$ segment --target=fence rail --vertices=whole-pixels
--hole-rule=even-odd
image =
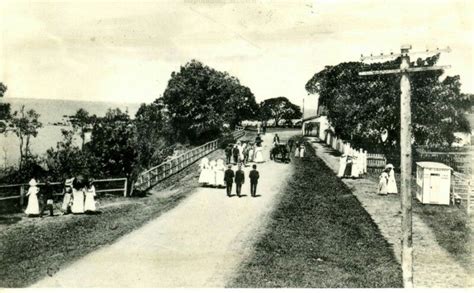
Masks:
[[[94,185],[96,188],[96,194],[104,193],[119,192],[125,196],[127,195],[127,186],[128,182],[127,178],[111,178],[107,179],[98,179],[94,180]],[[24,198],[29,185],[26,183],[21,183],[19,184],[14,184],[0,185],[0,202],[5,200],[18,199],[20,200],[20,206],[22,206],[24,202]],[[64,182],[51,182],[50,184],[53,189],[53,196],[59,196],[63,194],[63,190]],[[40,188],[46,184],[44,183],[37,183]],[[112,182],[117,184],[109,184]]]
[[[457,172],[453,172],[452,175],[451,190],[451,194],[454,201],[458,198],[461,200],[461,204],[466,207],[466,210],[469,215],[471,213],[474,196],[474,187],[471,180],[467,175]]]
[[[205,144],[192,149],[182,154],[177,157],[164,162],[141,173],[138,177],[134,185],[135,188],[139,190],[145,190],[150,188],[167,178],[179,172],[194,163],[201,158],[218,149],[219,140],[214,140]],[[242,137],[245,133],[242,127],[237,127],[233,134],[234,139]]]

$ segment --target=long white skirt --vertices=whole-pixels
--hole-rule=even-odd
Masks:
[[[392,194],[398,194],[398,190],[395,178],[395,175],[393,170],[391,170],[389,174],[389,176],[387,186],[387,193]]]
[[[73,204],[71,208],[71,211],[74,213],[84,213],[84,192],[81,190],[73,190]]]
[[[303,158],[305,154],[305,148],[300,148],[300,157]]]
[[[264,162],[263,155],[263,148],[259,147],[257,147],[255,153],[254,162],[259,163],[260,163]]]
[[[224,178],[225,172],[223,169],[218,169],[220,170],[216,170],[215,175],[215,184],[218,186],[225,186]]]
[[[294,155],[295,157],[299,157],[300,155],[300,148],[296,148],[295,151]]]
[[[358,159],[355,159],[354,158],[352,167],[351,172],[351,177],[352,177],[356,178],[360,176],[359,167],[359,163]]]
[[[94,194],[92,193],[86,192],[85,199],[85,208],[84,206],[85,211],[96,211],[96,203],[94,198]]]
[[[209,169],[208,175],[208,179],[207,180],[209,185],[214,186],[216,185],[216,173],[214,169]]]
[[[38,198],[36,194],[31,194],[33,195],[29,195],[28,199],[28,203],[27,207],[25,211],[25,214],[30,215],[39,215],[40,211],[39,210],[39,205]]]
[[[254,160],[254,150],[252,149],[249,150],[249,154],[248,158],[249,162],[253,162]]]
[[[206,168],[202,169],[201,170],[198,182],[201,184],[208,184],[209,182],[209,173],[210,169]]]

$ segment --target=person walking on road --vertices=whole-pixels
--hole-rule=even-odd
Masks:
[[[237,164],[239,161],[239,156],[240,152],[238,146],[238,144],[235,144],[233,149],[232,151],[234,162],[234,164]]]
[[[238,167],[238,169],[235,174],[236,193],[239,198],[241,195],[241,188],[245,181],[245,174],[242,168],[241,164],[239,164]]]
[[[234,179],[234,172],[232,169],[232,165],[230,164],[229,163],[228,168],[225,172],[224,176],[224,180],[226,184],[226,188],[227,196],[230,197],[231,195],[232,190],[232,186]]]
[[[255,169],[257,169],[257,165],[255,163],[252,167],[253,169],[249,172],[250,184],[251,197],[256,197],[256,192],[259,176],[259,172]]]

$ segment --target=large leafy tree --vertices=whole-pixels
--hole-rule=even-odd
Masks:
[[[400,59],[392,61],[367,65],[359,62],[349,62],[327,67],[313,76],[306,84],[306,88],[309,93],[319,95],[320,105],[325,107],[330,122],[338,136],[344,139],[350,139],[355,146],[363,147],[370,150],[392,151],[396,149],[399,141],[400,117],[400,77],[393,75],[359,76],[359,72],[367,70],[391,69],[399,67]],[[448,77],[440,82],[441,71],[427,71],[411,75],[412,93],[412,117],[414,140],[417,145],[450,145],[454,140],[453,131],[470,131],[469,125],[462,112],[466,109],[465,97],[460,91],[459,76]],[[419,59],[411,66],[427,66],[434,65],[438,61],[439,55],[424,59]],[[381,135],[385,130],[388,134],[387,142],[382,142]]]
[[[302,113],[299,106],[292,103],[285,97],[277,97],[262,101],[260,104],[260,118],[262,121],[266,121],[270,119],[275,119],[275,126],[278,126],[280,121],[283,120],[298,119],[302,117]]]
[[[141,167],[147,169],[162,162],[166,157],[172,153],[170,146],[174,140],[173,137],[173,132],[170,126],[164,107],[162,99],[157,99],[156,101],[150,104],[142,104],[135,115],[135,123],[137,130],[137,147],[139,156],[138,160]]]
[[[98,118],[92,129],[91,141],[86,144],[86,150],[93,156],[95,173],[105,177],[113,177],[124,176],[128,178],[132,181],[136,175],[138,158],[136,127],[127,114],[118,109],[109,110],[104,117]]]
[[[176,133],[177,140],[183,142],[200,143],[214,138],[221,134],[224,124],[234,126],[256,113],[256,105],[255,98],[249,89],[241,85],[237,78],[231,76],[227,73],[218,71],[207,66],[196,60],[192,61],[181,67],[179,72],[173,72],[163,95],[163,100],[170,117],[170,122]]]

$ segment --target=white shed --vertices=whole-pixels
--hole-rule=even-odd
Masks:
[[[444,164],[436,162],[417,162],[417,174],[416,178],[417,188],[416,196],[419,201],[424,204],[429,204],[450,205],[450,195],[451,173],[452,168]]]

